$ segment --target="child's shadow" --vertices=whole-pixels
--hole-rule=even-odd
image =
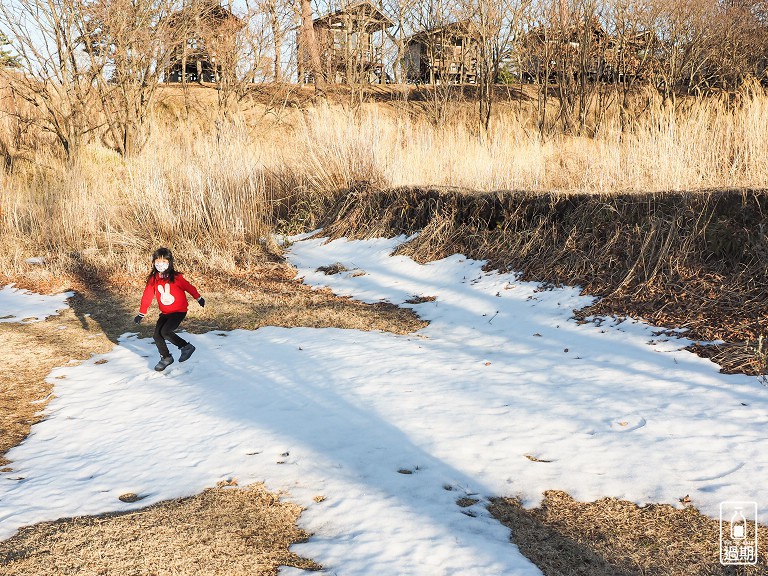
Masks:
[[[112,342],[117,344],[119,337],[127,332],[138,332],[141,337],[151,336],[154,323],[146,319],[140,324],[134,324],[133,319],[138,312],[138,298],[134,296],[103,290],[85,293],[77,292],[69,300],[69,304],[84,331],[95,333],[101,331]]]

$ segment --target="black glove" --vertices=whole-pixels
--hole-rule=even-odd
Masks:
[[[141,313],[134,317],[134,323],[139,324],[143,319],[145,315]]]
[[[203,307],[205,306],[205,299],[202,297],[201,297],[197,299],[197,300],[200,306]]]

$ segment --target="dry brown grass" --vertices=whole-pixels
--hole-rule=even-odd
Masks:
[[[0,467],[9,464],[3,455],[26,437],[32,424],[39,420],[39,413],[45,406],[45,401],[51,390],[51,385],[45,382],[45,378],[53,367],[63,365],[74,359],[87,359],[91,354],[107,352],[112,346],[99,325],[92,319],[85,316],[77,317],[70,308],[44,322],[26,324],[0,323],[0,391]]]
[[[511,498],[495,499],[489,509],[494,516],[511,529],[511,541],[548,576],[754,576],[767,574],[768,566],[764,544],[756,566],[722,566],[719,561],[719,521],[705,517],[692,507],[677,508],[667,505],[652,504],[640,507],[633,503],[612,498],[606,498],[591,502],[579,502],[561,491],[546,491],[540,507],[528,510],[523,508],[518,500]],[[768,526],[759,526],[758,542],[767,542]]]
[[[0,542],[0,564],[3,576],[79,576],[85,574],[115,574],[137,576],[187,575],[196,576],[223,574],[234,576],[274,576],[279,566],[291,566],[316,571],[320,566],[289,551],[288,546],[307,539],[309,535],[295,526],[302,509],[294,504],[284,502],[258,484],[243,489],[225,488],[209,489],[194,497],[164,502],[138,511],[59,520],[25,528],[9,540]]]
[[[420,261],[430,261],[458,253],[488,262],[490,268],[522,272],[525,280],[581,286],[585,293],[601,297],[594,305],[575,313],[578,318],[614,315],[640,317],[660,327],[688,329],[686,336],[694,340],[727,342],[715,349],[693,348],[716,360],[726,372],[767,373],[768,303],[768,235],[768,193],[764,190],[721,190],[690,193],[574,195],[503,192],[479,195],[456,189],[420,189],[408,188],[383,191],[359,190],[340,197],[322,223],[328,236],[364,238],[420,232],[416,237],[396,250]]]
[[[73,165],[61,160],[43,136],[30,127],[9,169],[0,169],[0,267],[21,274],[28,256],[46,256],[53,273],[72,273],[82,257],[100,261],[102,266],[132,275],[144,270],[146,255],[158,245],[170,244],[199,270],[232,272],[258,262],[270,248],[269,234],[276,228],[299,232],[315,226],[321,213],[339,192],[364,186],[371,188],[450,186],[474,192],[495,190],[558,191],[611,194],[623,191],[698,190],[703,188],[757,186],[768,180],[768,142],[762,127],[768,124],[768,97],[760,92],[745,94],[736,104],[723,98],[697,99],[672,109],[650,94],[629,131],[621,132],[612,113],[592,138],[556,135],[544,139],[536,128],[533,95],[517,92],[509,102],[499,102],[490,133],[481,136],[475,128],[472,102],[448,102],[446,120],[436,124],[423,109],[423,103],[401,96],[350,103],[339,97],[329,105],[310,107],[301,89],[280,100],[277,93],[258,96],[230,121],[224,122],[215,115],[215,90],[191,90],[190,107],[180,103],[180,96],[165,86],[153,117],[154,132],[142,152],[128,159],[119,156],[96,141],[86,145]],[[13,117],[1,115],[0,140],[9,140],[16,131]]]

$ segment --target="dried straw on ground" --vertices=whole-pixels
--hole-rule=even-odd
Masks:
[[[318,565],[289,551],[289,545],[306,539],[308,535],[295,525],[302,510],[299,506],[281,501],[259,484],[245,488],[213,488],[193,497],[166,502],[134,512],[68,519],[43,523],[22,530],[12,538],[0,543],[0,564],[3,576],[78,576],[86,574],[118,574],[126,576],[157,576],[161,575],[196,576],[223,574],[231,576],[274,576],[281,565],[313,570],[320,569]]]
[[[652,504],[640,507],[633,503],[613,498],[605,498],[592,502],[578,502],[563,491],[547,491],[539,508],[525,510],[517,499],[509,498],[495,499],[489,508],[492,514],[512,530],[511,540],[548,576],[756,576],[768,573],[768,559],[763,551],[756,566],[721,566],[719,553],[719,522],[702,515],[690,505],[678,508],[667,505]],[[757,542],[768,542],[768,527],[760,526]]]

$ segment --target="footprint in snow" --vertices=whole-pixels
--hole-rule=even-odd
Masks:
[[[642,417],[638,415],[627,415],[616,418],[613,418],[610,422],[611,429],[618,432],[627,432],[635,430],[645,426],[646,420]]]

